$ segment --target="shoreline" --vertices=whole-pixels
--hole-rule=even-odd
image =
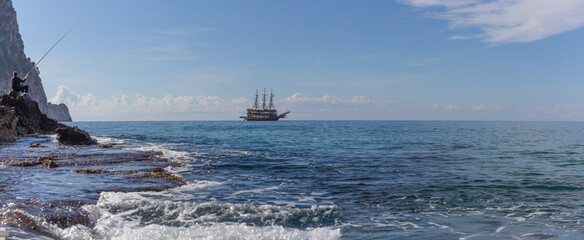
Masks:
[[[96,205],[102,192],[137,192],[148,191],[157,192],[185,185],[186,181],[179,176],[169,173],[166,169],[182,166],[164,157],[162,152],[150,151],[127,150],[125,145],[117,143],[106,143],[90,146],[63,146],[58,144],[54,135],[39,135],[19,138],[16,142],[0,144],[3,150],[0,154],[0,169],[6,181],[0,188],[1,195],[0,200],[0,219],[5,227],[19,229],[32,234],[53,238],[59,237],[49,229],[53,226],[64,229],[80,224],[90,228],[92,223],[89,214],[83,207],[87,205]]]

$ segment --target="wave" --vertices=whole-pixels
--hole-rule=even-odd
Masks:
[[[159,152],[163,153],[163,157],[171,161],[178,162],[188,162],[194,160],[194,158],[190,157],[190,153],[186,151],[181,151],[173,150],[168,147],[164,146],[160,144],[148,143],[144,143],[137,146],[129,146],[123,149],[125,150],[134,151],[155,152]]]
[[[335,205],[297,207],[293,205],[283,206],[279,205],[218,202],[213,198],[202,198],[198,192],[205,188],[226,184],[226,182],[206,181],[189,181],[186,185],[158,192],[151,191],[120,193],[122,192],[102,192],[96,204],[81,207],[89,216],[89,225],[75,225],[65,228],[43,222],[42,227],[50,230],[50,235],[62,239],[337,239],[341,238],[340,214]],[[96,136],[99,143],[119,143],[122,151],[161,152],[161,157],[173,162],[182,163],[181,166],[167,167],[168,171],[176,175],[192,172],[198,164],[207,164],[215,159],[249,157],[257,156],[260,152],[204,148],[200,151],[184,150],[185,145],[181,143],[156,143],[138,139]],[[260,189],[236,191],[233,195],[277,190],[279,187],[268,187]],[[309,197],[303,201],[311,201]]]
[[[96,139],[100,144],[114,143],[117,144],[123,144],[127,142],[123,139],[110,137],[101,136],[97,136],[92,138]]]
[[[111,230],[115,230],[115,232],[108,232],[106,236],[97,236],[91,229],[81,226],[70,228],[63,231],[62,239],[94,239],[97,237],[101,237],[109,239],[175,239],[179,240],[186,239],[218,240],[223,239],[247,239],[251,240],[276,239],[297,239],[332,240],[341,238],[340,229],[324,228],[318,228],[306,230],[291,229],[278,226],[257,227],[240,224],[210,223],[209,224],[193,226],[188,228],[180,227],[172,227],[161,225],[150,225],[142,227],[125,227]]]
[[[3,206],[0,210],[0,239],[34,239],[32,240],[40,239],[44,240],[53,238],[46,237],[49,236],[54,237],[48,226],[50,225],[41,218],[32,215],[21,210],[13,203],[10,203]]]
[[[161,200],[156,197],[145,196],[138,193],[125,193],[103,192],[96,205],[89,205],[84,208],[97,219],[110,217],[114,215],[133,218],[139,216],[141,224],[159,224],[186,227],[209,222],[220,222],[243,223],[256,226],[278,225],[287,227],[302,228],[328,226],[334,225],[339,216],[335,206],[313,206],[309,208],[298,208],[286,206],[222,203],[208,202],[202,203],[186,202],[171,200]]]
[[[233,194],[233,195],[237,195],[247,193],[252,193],[259,194],[265,191],[276,190],[280,188],[276,186],[272,186],[274,187],[269,187],[260,189],[246,190],[241,190],[234,193]]]
[[[150,195],[156,193],[125,193],[103,192],[96,205],[88,205],[83,207],[89,214],[94,224],[90,227],[78,225],[65,229],[55,229],[60,237],[64,239],[146,239],[298,239],[339,239],[341,235],[340,228],[335,226],[339,218],[336,206],[314,206],[310,208],[300,208],[264,205],[221,203],[210,202],[202,203],[176,201],[177,192],[181,190],[190,191],[218,184],[217,182],[198,182],[182,189],[174,189],[163,191],[160,195],[172,194],[174,200],[162,200],[156,196]]]

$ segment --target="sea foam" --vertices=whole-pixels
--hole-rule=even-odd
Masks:
[[[207,187],[220,185],[220,182],[198,181],[180,187],[159,192],[134,192],[128,193],[102,192],[98,201],[95,205],[89,205],[82,207],[90,214],[93,224],[92,228],[78,225],[65,229],[53,228],[58,236],[64,239],[339,239],[341,235],[340,228],[333,226],[337,215],[335,206],[314,206],[310,208],[298,208],[282,206],[206,202],[202,203],[188,202],[182,201],[188,197],[180,195]]]

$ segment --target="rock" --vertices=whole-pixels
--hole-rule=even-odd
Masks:
[[[51,160],[46,163],[47,168],[48,168],[50,169],[60,167],[55,163],[56,162]]]
[[[101,148],[110,148],[120,145],[116,143],[108,143],[106,144],[99,144],[98,147]]]
[[[95,139],[91,138],[89,134],[75,126],[76,127],[63,126],[56,129],[57,135],[57,139],[60,144],[67,145],[94,145],[98,143]]]
[[[17,138],[17,134],[16,127],[18,120],[14,112],[11,108],[3,106],[0,106],[0,142],[11,142],[16,140]]]
[[[71,122],[72,120],[68,108],[65,104],[61,103],[62,104],[54,104],[50,102],[48,102],[48,107],[47,116],[50,118],[60,122]]]
[[[54,120],[49,118],[41,112],[36,102],[30,98],[29,94],[21,95],[12,92],[9,94],[4,94],[0,95],[0,106],[3,106],[12,108],[18,120],[16,127],[17,136],[24,136],[34,134],[53,134],[57,128],[65,125],[61,124]]]
[[[70,127],[49,118],[41,112],[36,102],[29,97],[29,94],[22,95],[18,93],[10,92],[12,93],[0,95],[0,116],[3,116],[0,120],[0,141],[14,141],[19,136],[25,136],[39,134],[49,134],[58,133],[57,141],[64,145],[92,145],[97,144],[96,140],[92,139],[88,133],[76,127]]]
[[[28,147],[31,148],[47,148],[47,146],[45,146],[39,143],[34,143],[36,144],[32,144]]]

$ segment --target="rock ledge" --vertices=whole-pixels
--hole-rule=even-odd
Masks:
[[[57,139],[60,144],[69,145],[94,145],[98,143],[95,139],[91,138],[89,134],[83,130],[82,130],[77,127],[72,127],[67,126],[63,127],[56,128],[57,135],[58,133]]]
[[[43,134],[58,134],[57,138],[60,144],[67,145],[92,145],[97,144],[97,141],[91,138],[88,133],[76,127],[70,127],[60,123],[48,117],[42,113],[37,102],[31,99],[29,94],[22,95],[15,92],[11,92],[7,94],[0,95],[0,142],[8,142],[15,141],[18,137]]]

